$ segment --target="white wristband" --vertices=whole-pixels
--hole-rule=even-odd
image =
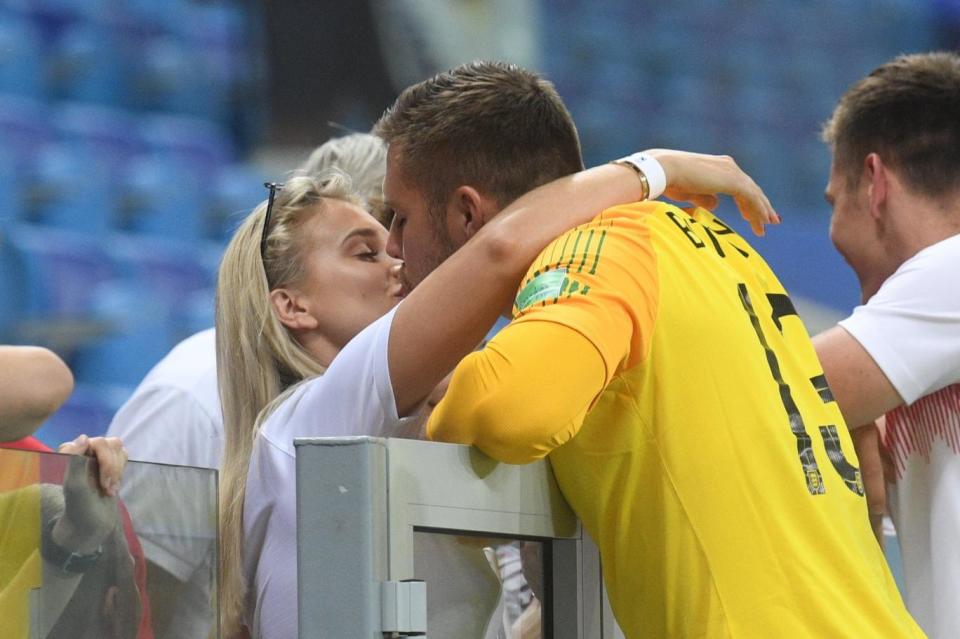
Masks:
[[[649,189],[649,194],[647,199],[652,200],[662,195],[666,188],[667,184],[665,172],[659,162],[653,157],[642,152],[638,152],[615,161],[619,163],[628,163],[647,178]]]

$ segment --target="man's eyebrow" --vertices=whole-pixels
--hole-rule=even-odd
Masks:
[[[353,229],[347,233],[341,241],[341,246],[351,239],[358,236],[363,237],[376,237],[377,233],[375,229],[367,227],[359,227]]]

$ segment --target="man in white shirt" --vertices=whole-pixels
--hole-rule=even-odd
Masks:
[[[214,474],[187,468],[157,468],[148,473],[128,472],[121,491],[129,497],[126,502],[149,564],[148,582],[157,639],[201,639],[207,636],[214,613],[211,604],[211,586],[215,564],[214,522],[209,519],[217,511]],[[182,466],[219,469],[222,452],[223,424],[218,394],[214,329],[206,329],[182,341],[150,371],[131,397],[114,416],[107,433],[123,440],[133,459]]]
[[[848,319],[813,339],[832,393],[851,428],[861,426],[857,439],[868,443],[875,419],[886,416],[882,444],[894,464],[887,490],[890,511],[898,532],[903,560],[906,604],[922,628],[933,638],[956,637],[960,624],[960,439],[960,288],[955,279],[960,270],[960,56],[952,53],[899,56],[871,73],[845,93],[823,132],[833,151],[833,165],[825,197],[834,208],[830,237],[860,280],[863,302]],[[858,448],[865,473],[869,465],[870,450]]]

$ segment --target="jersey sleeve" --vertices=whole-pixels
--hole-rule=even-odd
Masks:
[[[889,278],[866,304],[856,308],[851,316],[839,324],[866,349],[908,405],[921,397],[960,381],[960,296],[944,287],[944,278],[960,269],[960,241],[954,237],[942,246],[936,245],[911,259]]]
[[[484,349],[467,357],[457,368],[447,393],[427,423],[427,434],[430,439],[472,444],[502,462],[525,463],[542,457],[575,436],[589,408],[615,374],[642,361],[648,350],[656,311],[656,262],[647,230],[635,213],[609,210],[588,225],[569,232],[547,247],[531,268],[519,289],[514,308],[514,319]]]
[[[515,300],[513,325],[537,320],[562,325],[580,334],[594,346],[603,359],[607,381],[621,369],[633,367],[645,357],[649,349],[658,300],[656,256],[651,243],[649,230],[643,221],[647,214],[666,204],[652,203],[607,210],[588,225],[572,230],[547,247],[528,272]]]
[[[427,439],[474,445],[493,458],[509,463],[527,463],[543,457],[576,434],[591,403],[602,389],[605,375],[603,360],[593,345],[579,333],[559,324],[544,322],[529,322],[506,327],[480,351],[467,356],[455,370],[445,397],[436,407],[427,424]],[[545,362],[542,354],[551,352],[558,342],[566,346]]]

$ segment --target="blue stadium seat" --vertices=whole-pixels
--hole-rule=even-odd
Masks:
[[[167,0],[160,2],[153,0],[124,0],[125,10],[136,20],[143,25],[152,33],[165,33],[176,32],[190,17],[188,9],[193,0]]]
[[[128,94],[127,84],[128,66],[132,57],[123,45],[120,32],[103,25],[90,22],[78,22],[65,29],[50,55],[51,91],[58,98],[102,104],[122,105]]]
[[[154,364],[162,358],[175,343],[176,335],[170,319],[171,313],[162,300],[151,291],[137,288],[126,281],[114,281],[100,289],[93,299],[93,311],[109,328],[100,339],[90,341],[78,348],[70,359],[69,363],[77,379],[85,383],[136,385]]]
[[[215,322],[215,288],[211,288],[198,291],[191,295],[181,309],[174,316],[173,320],[178,333],[177,341],[213,326]]]
[[[60,141],[89,158],[105,163],[113,176],[117,175],[120,167],[127,165],[134,157],[143,151],[143,145],[137,134],[137,120],[135,115],[125,110],[85,103],[67,102],[56,106],[52,115],[52,121]]]
[[[50,127],[50,116],[47,106],[42,102],[18,96],[3,94],[0,98],[0,144],[14,156],[21,167],[27,165],[38,151],[53,140],[53,133]]]
[[[114,266],[103,245],[102,238],[32,225],[21,224],[10,227],[8,236],[15,255],[22,265],[23,271],[24,294],[21,303],[25,315],[41,319],[78,319],[92,317],[92,298],[99,287],[116,277]]]
[[[236,164],[225,167],[217,176],[210,202],[211,221],[213,226],[210,238],[221,240],[228,240],[239,225],[256,206],[266,199],[267,192],[263,185],[265,178],[261,173],[248,165]]]
[[[45,88],[44,83],[43,51],[41,37],[30,21],[4,11],[0,10],[0,92],[9,93],[38,98],[43,96]]]
[[[178,161],[177,156],[156,152],[138,157],[126,168],[120,190],[121,195],[119,228],[125,231],[166,237],[181,240],[195,240],[204,236],[207,228],[207,220],[205,216],[205,194],[210,182],[188,164]]]
[[[16,250],[10,236],[10,224],[1,224],[0,229],[0,343],[10,343],[16,341],[15,333],[17,328],[17,324],[24,312],[24,301],[26,294],[26,279],[24,262]]]
[[[221,167],[234,161],[236,154],[231,139],[217,124],[200,118],[162,114],[143,115],[140,128],[140,136],[148,150],[168,155],[205,180],[211,180]]]
[[[0,145],[0,234],[2,234],[5,226],[23,220],[24,213],[23,198],[23,191],[20,172],[18,170],[17,159],[10,149]]]
[[[138,70],[134,84],[137,102],[144,109],[204,117],[217,120],[222,117],[224,110],[224,81],[213,73],[211,62],[193,43],[169,36],[154,37],[146,43],[138,60]]]
[[[138,291],[141,297],[147,296],[172,312],[179,312],[193,293],[210,289],[214,283],[214,276],[208,255],[212,252],[219,254],[219,246],[198,242],[176,242],[152,237],[114,234],[110,239],[109,250],[112,260],[123,274],[124,279],[131,289]]]
[[[106,161],[98,156],[57,144],[46,147],[38,156],[29,177],[30,183],[30,199],[28,206],[30,221],[78,232],[101,236],[111,227],[114,217],[114,194],[109,177],[109,170]]]
[[[132,391],[132,387],[103,387],[85,384],[78,384],[65,404],[40,427],[35,436],[47,445],[54,449],[61,443],[75,439],[78,435],[101,436],[105,434],[113,416]]]

